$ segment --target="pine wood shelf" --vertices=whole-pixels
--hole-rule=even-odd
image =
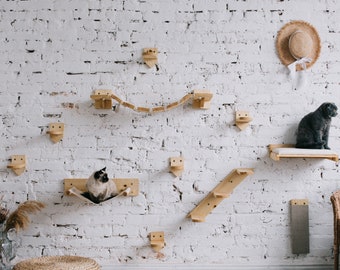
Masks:
[[[331,150],[325,149],[307,149],[295,148],[295,144],[270,144],[268,147],[270,156],[273,160],[278,161],[282,158],[312,158],[327,159],[331,160],[337,163],[339,159],[338,154]]]

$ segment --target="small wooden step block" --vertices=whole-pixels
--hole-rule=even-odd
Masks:
[[[11,158],[11,163],[6,167],[11,169],[15,174],[19,176],[20,175],[25,171],[26,167],[26,156],[24,155],[12,155]]]
[[[237,111],[236,114],[236,118],[235,123],[236,121],[236,125],[240,130],[244,130],[247,126],[248,128],[249,123],[252,121],[252,117],[249,116],[249,112],[243,111]]]
[[[193,107],[195,108],[204,109],[208,109],[210,108],[211,100],[213,96],[212,92],[211,92],[207,90],[194,90],[193,95]]]
[[[56,143],[62,140],[64,135],[64,123],[50,123],[49,125],[49,129],[46,133],[50,135],[50,139],[55,143]]]
[[[93,94],[89,97],[95,101],[94,105],[96,109],[112,109],[112,90],[95,90]]]
[[[164,236],[164,232],[160,231],[156,232],[152,232],[149,234],[150,244],[153,250],[157,252],[164,248],[165,244]]]
[[[146,65],[150,68],[151,68],[157,64],[158,62],[158,49],[156,48],[144,48],[143,51],[143,59]]]
[[[177,177],[179,177],[182,173],[184,169],[184,158],[182,157],[171,157],[170,160],[170,172],[174,174]]]

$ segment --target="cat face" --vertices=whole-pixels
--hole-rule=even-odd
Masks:
[[[337,106],[333,103],[324,103],[321,105],[322,107],[323,112],[326,117],[335,117],[337,114]]]
[[[106,167],[104,167],[104,168],[100,170],[95,172],[94,175],[94,179],[97,181],[101,181],[99,182],[105,183],[109,181],[109,180],[108,176],[106,172]]]

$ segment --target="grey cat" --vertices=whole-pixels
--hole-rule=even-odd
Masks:
[[[337,106],[333,103],[326,102],[321,105],[318,109],[310,113],[303,117],[298,126],[296,148],[317,149],[330,149],[328,145],[329,130],[331,122],[331,118],[337,116]]]

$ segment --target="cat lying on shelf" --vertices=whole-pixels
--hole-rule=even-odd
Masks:
[[[296,148],[317,149],[330,149],[328,145],[329,131],[331,122],[331,118],[337,116],[337,106],[333,103],[326,102],[321,105],[316,111],[310,113],[303,117],[298,126]]]
[[[99,203],[109,199],[118,195],[118,193],[116,185],[113,181],[109,179],[107,174],[106,171],[106,167],[98,171],[95,171],[88,179],[86,183],[86,186],[88,191],[83,193],[82,195],[86,197],[92,201],[93,202],[98,204]]]

